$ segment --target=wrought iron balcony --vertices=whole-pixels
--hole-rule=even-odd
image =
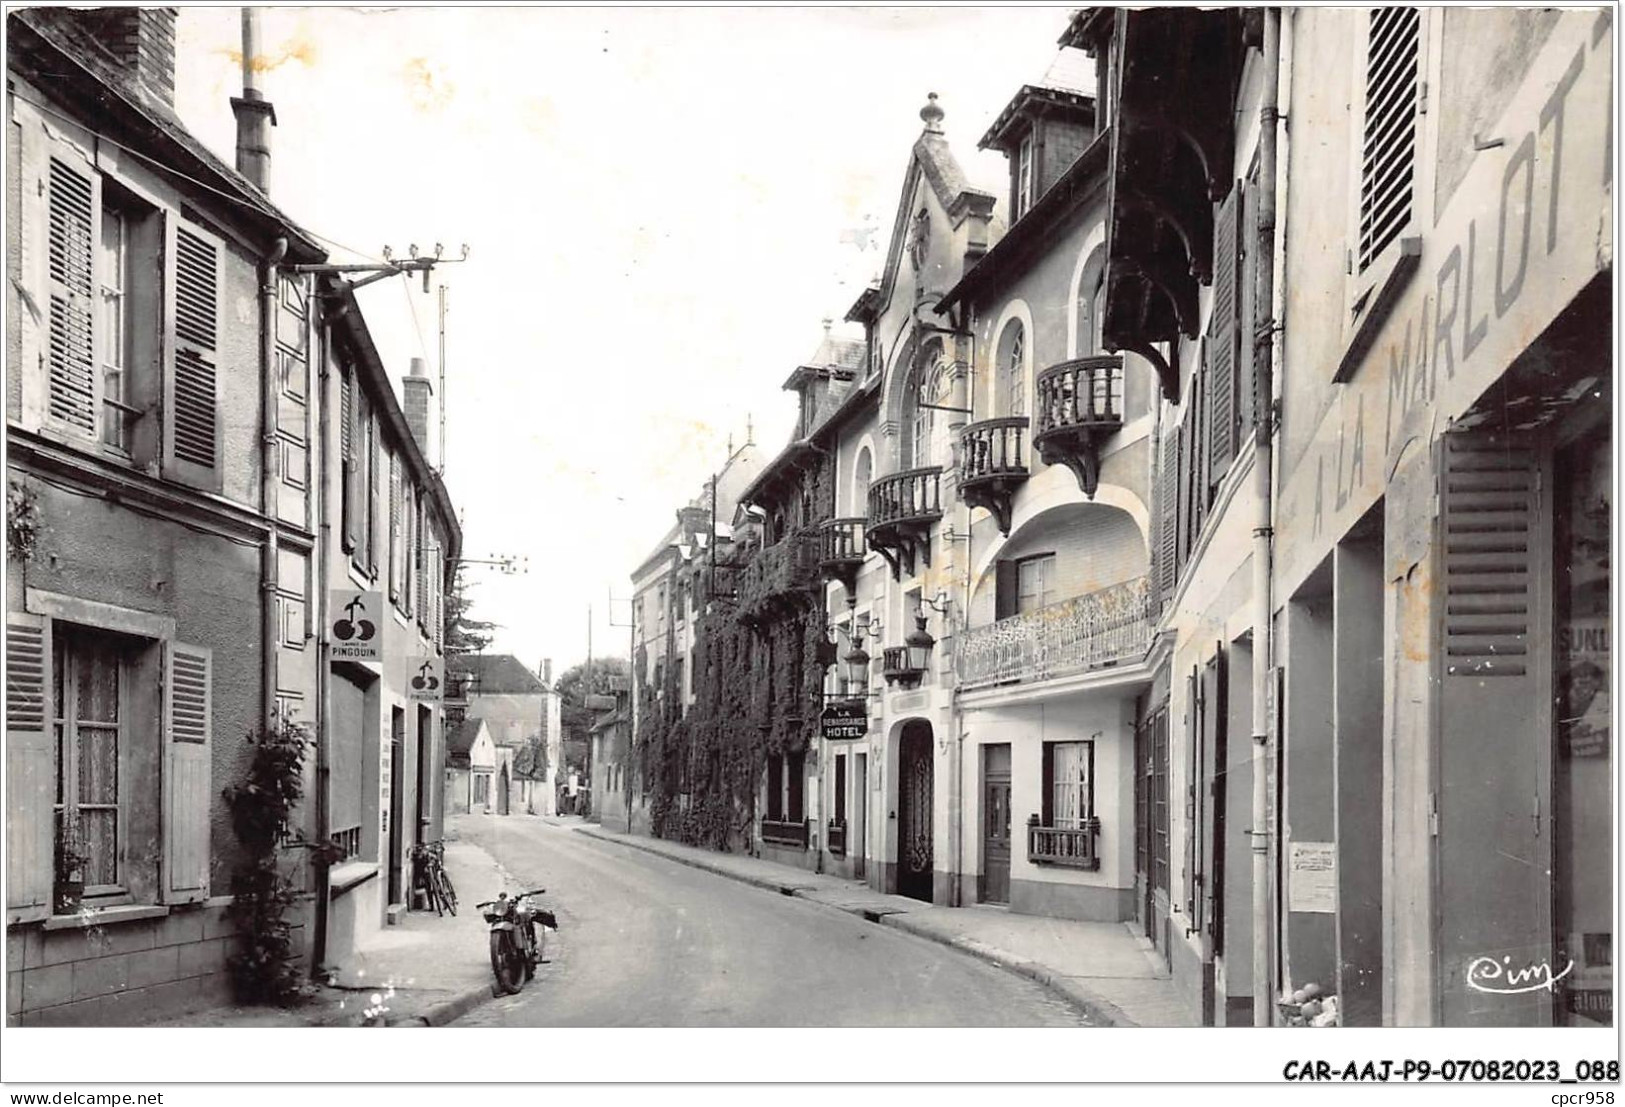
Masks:
[[[829,852],[837,856],[844,856],[847,849],[847,827],[845,821],[831,820],[827,823],[826,832],[826,839]]]
[[[876,479],[870,486],[867,537],[869,546],[882,554],[892,568],[895,579],[900,579],[904,569],[913,574],[917,554],[928,566],[930,562],[930,527],[942,517],[940,494],[941,466],[932,466],[902,471]]]
[[[820,553],[819,568],[826,580],[839,580],[845,585],[850,599],[854,591],[856,578],[867,553],[865,537],[866,517],[847,517],[827,520],[820,527]]]
[[[1098,486],[1100,442],[1123,425],[1123,365],[1119,355],[1086,357],[1056,364],[1041,372],[1036,378],[1037,422],[1034,444],[1046,464],[1064,464],[1073,472],[1082,491],[1092,499]]]
[[[1028,860],[1037,864],[1063,866],[1097,871],[1100,863],[1096,850],[1096,838],[1099,828],[1099,820],[1093,817],[1084,819],[1080,827],[1050,827],[1042,825],[1039,815],[1034,814],[1028,820]]]
[[[1026,442],[1029,421],[1025,415],[990,419],[969,425],[961,431],[960,494],[969,505],[988,509],[995,517],[1002,534],[1008,535],[1011,523],[1011,502],[1016,490],[1028,477]]]
[[[1152,643],[1154,616],[1148,579],[1143,577],[963,632],[955,655],[959,685],[962,690],[1005,684],[1041,681],[1084,673],[1142,659]]]
[[[760,837],[763,842],[781,845],[797,846],[803,849],[807,848],[809,837],[809,828],[807,820],[795,821],[769,819],[764,817],[761,823]]]

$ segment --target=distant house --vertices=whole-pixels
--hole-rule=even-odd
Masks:
[[[540,677],[511,654],[460,655],[448,661],[448,680],[455,702],[466,718],[484,720],[496,750],[496,792],[491,800],[494,813],[554,814],[554,784],[561,760],[559,695],[551,687],[551,660],[544,660]]]
[[[482,719],[468,718],[448,730],[447,745],[445,810],[451,814],[489,813],[492,808],[497,756],[487,725]]]

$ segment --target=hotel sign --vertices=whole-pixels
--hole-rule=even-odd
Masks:
[[[866,702],[862,700],[852,700],[830,704],[821,715],[821,732],[824,739],[834,741],[847,741],[860,740],[866,736],[869,728]]]

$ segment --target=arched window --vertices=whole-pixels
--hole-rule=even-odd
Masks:
[[[872,479],[872,458],[869,450],[866,446],[860,451],[855,465],[852,492],[852,514],[864,514],[867,510],[867,492]]]
[[[1025,414],[1027,374],[1026,367],[1026,340],[1024,327],[1019,320],[1011,320],[1001,334],[997,350],[995,406],[998,415],[1017,416]]]
[[[1103,306],[1104,267],[1101,253],[1098,249],[1086,264],[1079,288],[1078,319],[1076,348],[1078,357],[1092,356],[1104,352],[1101,341],[1101,310]]]
[[[907,468],[919,468],[933,464],[938,451],[935,439],[937,427],[934,408],[926,405],[942,405],[945,401],[947,375],[940,360],[940,349],[933,347],[918,359],[910,381],[905,409],[907,438],[903,444],[902,458]]]

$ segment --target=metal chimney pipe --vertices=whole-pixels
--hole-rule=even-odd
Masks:
[[[269,127],[277,125],[274,109],[257,86],[256,68],[259,57],[258,43],[259,39],[258,12],[254,7],[242,8],[242,49],[243,95],[230,100],[237,123],[236,169],[262,192],[269,193],[270,151]]]

